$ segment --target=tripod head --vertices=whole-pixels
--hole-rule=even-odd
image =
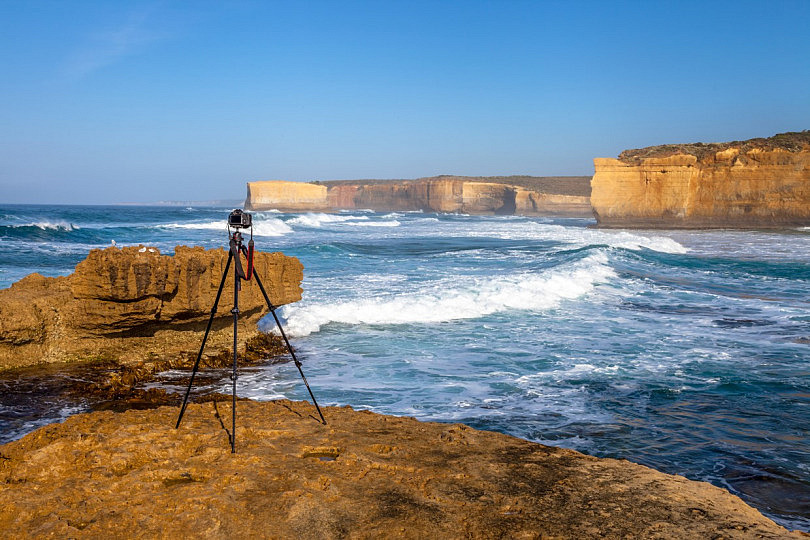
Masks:
[[[253,272],[253,261],[254,249],[252,219],[252,215],[239,209],[235,209],[228,215],[228,226],[230,250],[234,258],[237,275],[239,279],[250,280]],[[250,227],[250,238],[247,249],[242,243],[244,239],[240,229]],[[243,252],[247,260],[248,270],[244,271],[241,263],[240,256]]]
[[[252,231],[252,214],[245,212],[240,209],[235,209],[228,215],[228,226],[232,227],[237,229],[250,227]]]

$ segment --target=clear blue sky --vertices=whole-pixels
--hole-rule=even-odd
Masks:
[[[0,0],[0,202],[99,203],[244,197],[246,181],[272,179],[408,178],[441,174],[490,175],[591,175],[593,157],[616,156],[621,150],[663,143],[736,140],[810,128],[810,1],[648,1],[626,2],[434,1],[231,2]]]

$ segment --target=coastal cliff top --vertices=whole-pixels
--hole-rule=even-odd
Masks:
[[[786,538],[795,537],[726,491],[712,485],[662,473],[626,461],[600,459],[458,424],[439,424],[336,407],[323,408],[328,426],[315,421],[310,403],[283,401],[267,402],[238,401],[236,455],[229,452],[230,402],[190,404],[179,429],[175,429],[178,407],[76,415],[0,447],[0,484],[11,487],[0,491],[0,536],[105,538],[121,536],[123,530],[142,537],[303,538],[430,538],[544,538]]]
[[[471,176],[439,175],[439,176],[414,179],[368,179],[346,180],[329,180],[312,182],[329,187],[358,184],[367,185],[376,185],[389,183],[416,182],[423,182],[433,180],[448,180],[455,179],[470,182],[497,183],[521,187],[542,193],[557,195],[582,196],[591,196],[590,176],[531,176],[525,175],[503,176]]]
[[[768,138],[756,138],[743,141],[736,141],[717,143],[700,143],[670,144],[646,147],[639,149],[631,149],[625,150],[619,154],[618,159],[624,162],[636,165],[640,163],[643,159],[655,157],[665,157],[677,154],[686,154],[696,156],[699,161],[718,152],[731,148],[739,148],[743,153],[755,148],[764,149],[781,149],[793,152],[798,152],[810,146],[810,129],[799,132],[789,132],[777,134]]]

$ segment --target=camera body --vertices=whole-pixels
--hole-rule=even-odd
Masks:
[[[243,211],[239,209],[235,209],[229,214],[228,219],[228,223],[229,227],[238,228],[245,228],[252,227],[252,215]]]

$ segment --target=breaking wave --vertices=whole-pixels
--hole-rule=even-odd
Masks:
[[[362,220],[368,220],[368,216],[354,216],[330,214],[316,213],[308,213],[289,220],[288,223],[295,225],[299,225],[307,227],[320,227],[326,224],[341,223]]]
[[[663,236],[645,236],[625,231],[610,231],[579,228],[533,222],[528,222],[521,226],[517,226],[513,223],[503,223],[493,224],[485,231],[468,231],[467,236],[483,236],[509,240],[541,240],[562,242],[580,247],[605,245],[604,246],[638,251],[644,248],[665,253],[682,254],[690,250],[671,238]]]
[[[281,236],[293,231],[286,223],[279,219],[274,218],[253,221],[253,233],[258,236]],[[186,229],[209,230],[216,230],[226,232],[228,229],[226,220],[216,220],[216,221],[189,223],[175,223],[160,225],[159,228],[170,229]]]
[[[282,309],[290,334],[302,337],[320,330],[322,326],[332,323],[355,324],[395,324],[436,323],[464,319],[471,319],[509,310],[539,311],[557,307],[562,301],[578,298],[592,291],[597,285],[608,281],[616,276],[604,253],[595,253],[566,268],[539,273],[519,274],[492,279],[472,278],[466,281],[457,278],[425,287],[411,294],[362,298],[348,301],[286,306]]]
[[[46,240],[52,237],[56,238],[61,237],[66,233],[71,233],[82,228],[68,221],[41,221],[21,224],[0,225],[0,237],[7,238],[14,238],[24,240],[29,239]]]
[[[254,220],[253,225],[253,231],[256,236],[273,236],[275,237],[284,235],[292,232],[292,228],[282,220],[274,218],[270,218],[259,221]]]

